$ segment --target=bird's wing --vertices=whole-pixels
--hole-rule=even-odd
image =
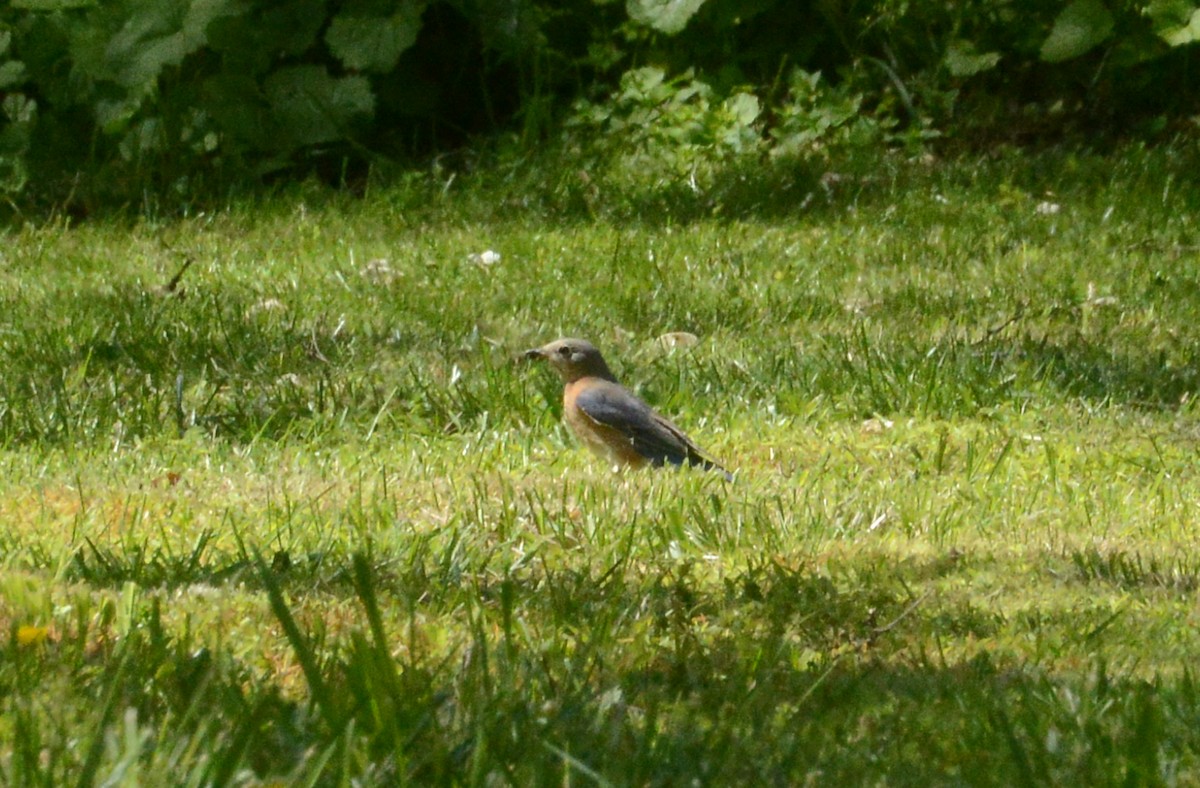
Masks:
[[[673,423],[656,413],[643,401],[622,386],[606,381],[598,381],[579,393],[575,400],[576,406],[589,418],[598,423],[618,431],[627,437],[635,450],[655,464],[671,463],[677,465],[685,463],[716,467]]]

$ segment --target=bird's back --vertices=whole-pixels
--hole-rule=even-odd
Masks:
[[[657,413],[646,403],[622,385],[608,380],[585,378],[567,385],[564,392],[564,413],[568,423],[580,438],[591,448],[629,465],[693,465],[730,475],[705,455],[673,422]]]

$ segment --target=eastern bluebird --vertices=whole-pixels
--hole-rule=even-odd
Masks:
[[[618,383],[597,348],[585,340],[566,338],[556,340],[540,348],[531,349],[524,354],[526,359],[547,361],[564,381],[564,419],[578,438],[593,452],[620,465],[632,467],[661,466],[665,464],[697,466],[722,473],[727,480],[732,480],[731,474],[704,454],[681,430],[629,390]]]

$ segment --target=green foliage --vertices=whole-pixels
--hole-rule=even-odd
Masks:
[[[627,8],[631,21],[670,35],[681,32],[687,25],[692,16],[705,4],[706,0],[628,0]]]
[[[304,172],[320,162],[370,161],[376,156],[399,153],[383,141],[399,132],[385,125],[398,122],[413,130],[470,117],[475,129],[484,127],[470,108],[488,82],[473,82],[465,94],[447,78],[462,71],[460,63],[497,42],[496,67],[530,56],[531,49],[481,30],[494,14],[446,2],[381,3],[364,1],[333,5],[321,0],[288,0],[282,3],[227,0],[122,1],[102,4],[32,4],[0,10],[0,81],[6,121],[0,129],[0,154],[8,193],[18,193],[30,183],[27,171],[37,169],[36,191],[57,199],[65,182],[87,207],[137,194],[164,195],[183,200],[232,178],[296,169]],[[420,35],[430,14],[447,38]],[[429,67],[435,49],[445,65]],[[381,97],[404,104],[381,106]]]
[[[1173,47],[1183,46],[1200,40],[1200,8],[1188,0],[1154,0],[1143,11],[1151,20],[1156,34]]]
[[[710,179],[720,167],[745,166],[755,153],[824,149],[826,154],[880,144],[925,145],[936,139],[968,144],[1053,137],[1084,128],[1117,136],[1178,128],[1197,112],[1190,83],[1200,11],[1192,0],[1080,0],[1052,5],[1026,0],[945,3],[880,0],[859,4],[726,0],[591,2],[423,0],[330,2],[326,0],[116,0],[99,4],[69,0],[27,1],[0,6],[0,189],[14,208],[59,205],[79,214],[134,200],[149,208],[181,209],[237,186],[311,174],[360,189],[371,171],[394,172],[394,164],[469,144],[481,135],[516,131],[518,147],[539,146],[568,123],[568,135],[613,135],[607,140],[573,138],[570,143],[645,157],[651,147],[666,156],[662,169]],[[795,74],[822,74],[817,109],[803,107]],[[652,127],[635,130],[639,117]]]
[[[34,128],[37,114],[37,103],[20,90],[28,78],[27,68],[24,62],[12,58],[12,31],[0,25],[0,194],[20,193],[27,183],[27,172],[25,158]]]
[[[1057,17],[1049,35],[1043,43],[1041,49],[1041,58],[1048,62],[1059,62],[1077,57],[1091,50],[1107,39],[1113,33],[1114,23],[1112,15],[1101,0],[1073,0]]]
[[[952,77],[970,77],[993,68],[1000,62],[1000,56],[998,52],[978,53],[974,44],[968,41],[958,40],[951,40],[947,46],[943,61]]]
[[[827,166],[838,153],[870,146],[883,140],[885,127],[892,124],[860,113],[862,99],[846,86],[831,89],[818,75],[792,69],[786,91],[769,113],[763,111],[763,101],[752,92],[736,88],[725,97],[718,97],[713,87],[688,73],[669,79],[660,68],[646,67],[624,73],[619,90],[601,102],[577,102],[569,127],[586,130],[582,138],[595,141],[586,148],[592,157],[587,166],[595,175],[618,179],[631,171],[664,182],[685,182],[694,194],[706,193],[727,173],[764,167],[770,159],[784,166]]]
[[[387,73],[395,68],[401,55],[415,44],[421,25],[421,16],[425,9],[425,0],[407,0],[389,13],[394,3],[351,3],[332,18],[325,39],[332,53],[348,69]]]
[[[266,78],[262,87],[273,120],[292,147],[302,147],[353,137],[351,130],[357,121],[371,116],[374,110],[374,98],[367,79],[359,76],[333,77],[322,66],[295,66],[277,70]]]
[[[647,67],[627,72],[622,78],[620,89],[605,103],[582,102],[576,106],[575,124],[591,126],[597,140],[614,154],[637,160],[644,165],[687,177],[703,168],[707,170],[741,156],[753,156],[761,148],[761,133],[756,124],[760,115],[760,103],[753,94],[738,92],[723,100],[717,100],[711,87],[687,74],[669,80],[660,68]]]
[[[882,141],[884,129],[895,123],[894,119],[868,115],[862,112],[863,96],[852,93],[849,85],[832,88],[821,80],[821,75],[796,69],[791,72],[787,93],[775,112],[775,125],[768,130],[774,142],[770,152],[775,156],[801,158],[820,152],[828,156],[830,149],[868,148]]]

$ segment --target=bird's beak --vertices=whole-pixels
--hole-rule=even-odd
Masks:
[[[527,361],[534,361],[544,359],[545,355],[544,351],[540,348],[535,348],[525,351],[521,356]]]

